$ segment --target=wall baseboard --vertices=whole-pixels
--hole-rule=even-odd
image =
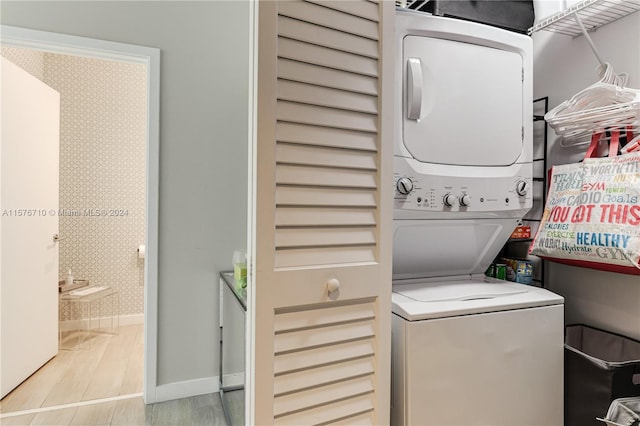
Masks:
[[[129,325],[140,324],[144,324],[144,315],[145,314],[141,313],[139,314],[121,315],[119,319],[120,325],[120,326]]]
[[[84,329],[87,327],[86,320],[68,320],[59,322],[59,327],[61,331],[79,330]],[[144,324],[144,314],[140,314],[122,315],[119,316],[119,325],[122,326],[138,324]],[[92,320],[93,324],[107,324],[111,321],[111,317],[103,317],[101,318],[95,318]]]
[[[245,374],[243,373],[235,373],[237,374],[232,374],[224,375],[223,378],[223,382],[225,387],[232,387],[243,386],[245,382]]]
[[[172,383],[160,385],[156,387],[155,402],[162,402],[177,399],[184,398],[206,394],[219,392],[219,376]]]

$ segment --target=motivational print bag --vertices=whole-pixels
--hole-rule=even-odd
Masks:
[[[619,132],[615,131],[611,136],[608,158],[594,158],[602,134],[594,134],[584,161],[580,163],[554,166],[552,170],[548,196],[541,223],[529,250],[530,254],[560,263],[628,274],[640,275],[640,151],[618,156]]]

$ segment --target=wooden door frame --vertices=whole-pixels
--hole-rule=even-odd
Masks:
[[[0,25],[1,43],[5,46],[35,50],[58,54],[142,64],[146,65],[147,89],[146,100],[147,104],[145,149],[146,159],[145,199],[146,203],[145,216],[145,242],[146,250],[144,266],[144,362],[143,399],[146,404],[157,402],[157,374],[158,296],[158,261],[159,159],[160,49],[56,33],[28,29],[4,25]]]

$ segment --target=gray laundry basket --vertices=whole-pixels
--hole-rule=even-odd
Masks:
[[[630,397],[626,398],[621,398],[614,400],[608,410],[606,418],[598,420],[605,422],[609,426],[640,426],[640,397]]]
[[[565,328],[565,426],[603,426],[596,418],[605,416],[612,401],[622,397],[640,396],[640,342],[626,337],[583,325],[572,325]]]

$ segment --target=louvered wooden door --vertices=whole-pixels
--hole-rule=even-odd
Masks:
[[[253,372],[249,384],[249,424],[385,424],[389,422],[390,348],[392,158],[393,2],[361,1],[291,1],[258,3],[257,126],[254,154],[256,161],[253,232],[254,236],[251,298],[253,346],[251,356]],[[327,281],[340,285],[336,291],[328,292]]]

